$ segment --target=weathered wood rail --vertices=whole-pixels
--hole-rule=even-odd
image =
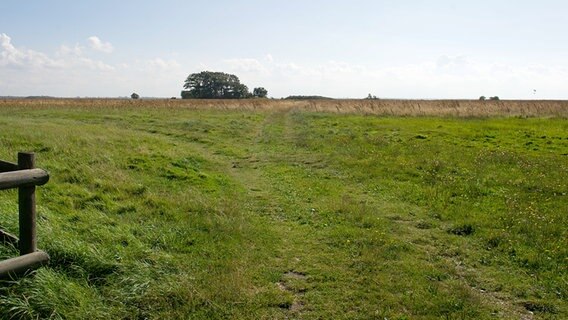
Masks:
[[[0,241],[10,243],[19,246],[20,256],[6,260],[0,261],[0,278],[7,278],[17,276],[23,274],[48,262],[49,258],[48,254],[42,251],[37,250],[36,223],[36,215],[35,192],[36,187],[47,183],[49,179],[49,175],[45,170],[35,168],[35,157],[33,153],[20,152],[18,155],[18,163],[16,164],[0,160],[0,190],[4,190],[18,188],[19,226],[19,238],[7,232],[0,230]]]

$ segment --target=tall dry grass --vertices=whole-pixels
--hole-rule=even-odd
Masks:
[[[178,108],[201,109],[278,111],[301,110],[307,111],[341,113],[351,113],[375,115],[410,116],[484,117],[505,116],[536,117],[568,117],[568,101],[562,100],[510,100],[490,101],[468,100],[365,100],[358,99],[326,100],[283,100],[261,99],[227,100],[204,100],[192,99],[188,100],[160,99],[137,100],[115,99],[6,99],[0,101],[0,108],[10,107],[15,108],[133,108],[141,107],[150,108]]]

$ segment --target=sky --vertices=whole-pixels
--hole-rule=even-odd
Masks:
[[[369,93],[380,98],[437,99],[476,99],[481,96],[498,96],[502,99],[568,99],[568,1],[554,0],[480,0],[472,1],[438,0],[351,0],[347,1],[323,0],[218,0],[214,1],[50,0],[1,0],[0,5],[0,96],[19,96],[42,95],[69,97],[109,97],[130,96],[134,91],[143,97],[179,97],[185,79],[192,73],[203,71],[217,71],[235,74],[251,91],[255,87],[265,87],[270,97],[280,98],[290,95],[319,95],[337,98],[365,98]]]

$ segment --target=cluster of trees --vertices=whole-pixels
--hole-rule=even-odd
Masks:
[[[254,88],[253,93],[249,92],[248,87],[240,82],[239,78],[235,75],[221,72],[216,72],[204,71],[202,72],[190,74],[184,82],[184,89],[181,93],[182,99],[239,99],[256,97],[261,98],[266,98],[268,91],[262,87]]]
[[[499,100],[499,97],[497,96],[490,97],[488,98],[484,96],[480,96],[479,100],[483,101],[488,100],[495,100],[493,101]]]
[[[367,97],[364,99],[371,100],[378,100],[379,98],[378,99],[376,95],[372,95],[370,92]]]

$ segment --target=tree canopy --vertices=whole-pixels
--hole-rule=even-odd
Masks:
[[[255,97],[262,98],[266,98],[267,96],[268,91],[264,88],[262,87],[258,87],[253,89],[253,96]]]
[[[185,81],[184,85],[184,89],[181,93],[182,99],[239,99],[252,97],[246,85],[240,83],[239,79],[236,75],[219,72],[202,71],[202,72],[190,74]]]

